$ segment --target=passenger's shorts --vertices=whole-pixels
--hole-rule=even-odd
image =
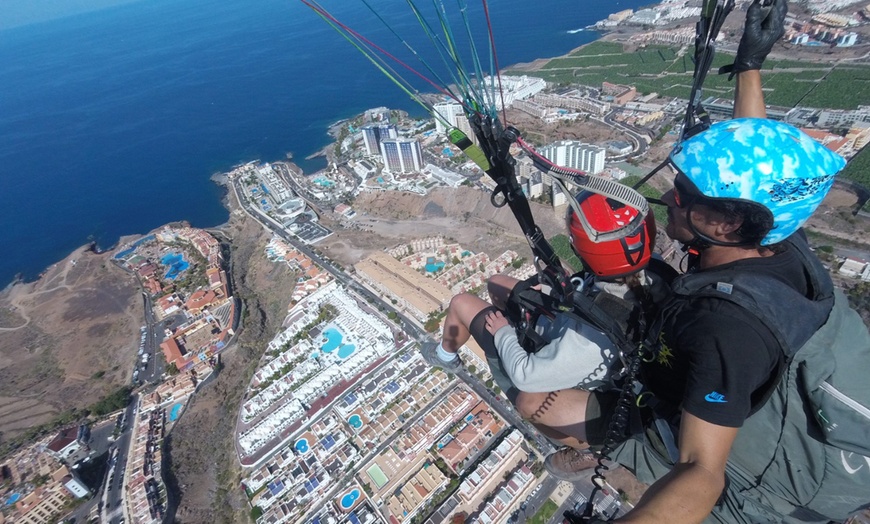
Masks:
[[[601,392],[597,391],[589,391],[590,396],[587,402],[586,411],[586,421],[585,425],[587,440],[590,446],[597,447],[603,446],[606,438],[607,431],[611,421],[611,416],[614,412],[616,408],[619,396],[619,391],[613,391]],[[629,433],[631,428],[625,428]]]

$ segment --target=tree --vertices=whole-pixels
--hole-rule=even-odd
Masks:
[[[629,502],[629,498],[627,493],[622,489],[618,489],[617,491],[619,495],[620,500],[624,503],[625,503]]]
[[[437,330],[440,325],[440,319],[436,318],[429,318],[424,324],[424,330],[429,333],[433,333],[437,331]]]
[[[477,374],[477,370],[476,366],[472,365],[469,365],[468,367],[468,371],[473,374]]]

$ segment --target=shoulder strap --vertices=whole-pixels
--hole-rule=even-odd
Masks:
[[[833,306],[833,284],[817,258],[810,253],[805,240],[799,235],[793,235],[786,241],[802,262],[810,286],[813,299],[809,299],[785,283],[772,277],[734,268],[699,272],[678,277],[671,286],[675,297],[686,299],[703,298],[712,298],[729,301],[748,311],[762,323],[776,339],[788,360],[824,324]]]

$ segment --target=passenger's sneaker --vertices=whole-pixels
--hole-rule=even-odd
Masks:
[[[588,450],[580,450],[569,447],[565,447],[558,451],[547,456],[544,462],[545,469],[552,475],[559,479],[572,482],[577,481],[585,477],[589,469],[593,468],[599,463],[594,453]]]
[[[458,357],[448,363],[439,358],[437,352],[438,344],[437,342],[427,341],[421,345],[420,351],[425,361],[434,367],[442,369],[447,372],[454,373],[459,370],[462,366],[461,360]]]

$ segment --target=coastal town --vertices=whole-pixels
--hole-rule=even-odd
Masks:
[[[486,299],[486,279],[500,273],[523,279],[537,272],[528,255],[511,249],[486,252],[450,235],[406,235],[399,243],[364,247],[365,256],[342,261],[326,248],[332,240],[388,228],[385,217],[355,203],[370,195],[404,194],[423,197],[439,190],[469,189],[486,201],[496,184],[444,136],[449,128],[473,134],[461,105],[438,98],[435,119],[416,119],[386,107],[373,108],[330,127],[335,142],[325,149],[326,168],[307,174],[290,160],[245,162],[223,174],[227,205],[235,218],[253,221],[270,238],[253,253],[258,260],[293,275],[293,285],[278,311],[280,329],[265,336],[240,401],[235,426],[224,430],[232,441],[238,490],[251,523],[371,524],[561,522],[563,512],[590,509],[604,518],[620,517],[638,502],[635,484],[612,481],[591,501],[592,475],[572,484],[546,474],[541,461],[557,448],[519,415],[493,381],[482,349],[472,340],[459,350],[464,369],[452,374],[429,366],[419,353],[420,343],[438,339],[450,298],[466,291]],[[123,402],[56,428],[0,458],[0,524],[65,522],[152,523],[173,522],[175,504],[165,455],[167,438],[197,399],[210,396],[210,385],[224,372],[223,356],[237,347],[249,307],[233,286],[233,241],[223,229],[201,229],[181,223],[165,225],[113,248],[109,260],[140,289],[144,312],[132,368],[126,371]],[[673,144],[686,104],[684,57],[695,33],[686,21],[700,15],[698,3],[668,0],[647,9],[618,11],[594,26],[601,31],[627,31],[619,40],[598,41],[536,69],[511,68],[499,78],[504,95],[498,106],[522,124],[540,154],[560,165],[624,182],[643,173],[645,166]],[[865,61],[870,42],[870,3],[811,0],[800,14],[791,15],[785,40],[794,52],[809,53],[823,46],[839,58],[802,64],[779,60],[766,91],[769,117],[795,125],[824,146],[849,159],[865,153],[870,139],[870,113],[865,90],[841,95],[836,104],[822,104],[832,98],[828,77],[844,79],[870,71]],[[570,197],[515,146],[518,176],[526,197],[562,218]],[[870,282],[870,252],[832,248],[822,253],[842,288]],[[725,80],[709,88],[702,103],[715,121],[730,118],[733,107]],[[667,243],[657,248],[665,260],[674,261],[676,247]],[[723,35],[721,48],[734,51],[737,40]],[[813,86],[796,94],[795,78]],[[870,522],[865,513],[848,521],[854,524]],[[413,219],[392,208],[390,218]]]

